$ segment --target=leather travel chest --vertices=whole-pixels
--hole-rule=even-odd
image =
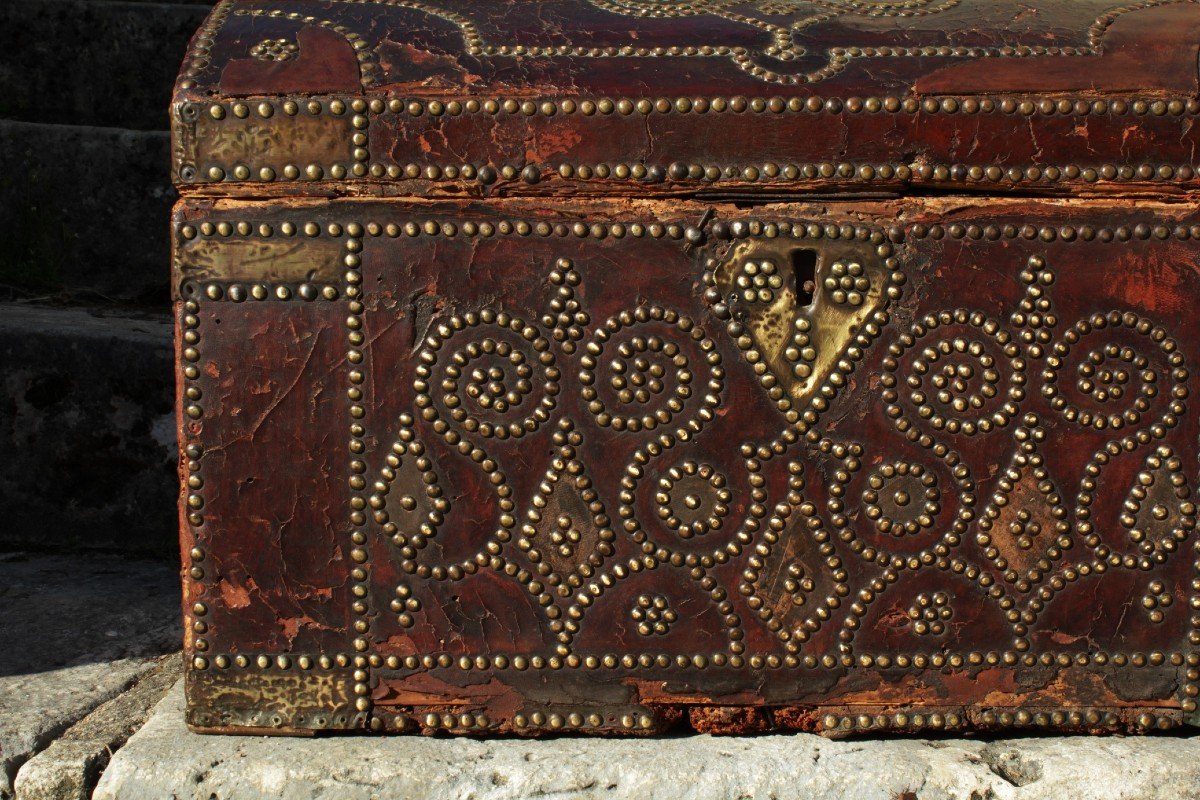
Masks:
[[[1013,728],[1146,731],[1194,723],[1200,686],[1200,540],[1195,529],[1200,429],[1194,406],[1200,349],[1199,5],[1192,2],[889,0],[221,0],[190,46],[171,111],[179,202],[173,220],[189,725],[202,731],[649,734],[683,723],[705,732],[805,729],[824,733]]]

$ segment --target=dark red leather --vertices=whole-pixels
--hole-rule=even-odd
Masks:
[[[632,0],[357,2],[222,2],[193,43],[173,107],[179,201],[174,223],[189,724],[200,730],[657,733],[683,720],[707,732],[809,729],[828,733],[1033,727],[1145,731],[1193,722],[1200,679],[1195,489],[1200,431],[1194,411],[1200,218],[1194,205],[1199,7],[1186,1],[1141,3],[821,0],[753,3]]]

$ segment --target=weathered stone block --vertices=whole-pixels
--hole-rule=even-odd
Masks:
[[[803,798],[807,800],[942,800],[1058,800],[1078,797],[1093,800],[1173,800],[1200,796],[1200,738],[1029,738],[993,741],[900,739],[831,741],[809,734],[725,738],[700,735],[654,739],[443,739],[426,737],[297,739],[192,735],[184,728],[182,686],[177,686],[160,704],[148,722],[114,758],[95,789],[94,800],[156,800],[165,796],[201,800],[422,798],[426,800],[516,800],[551,797],[579,800],[727,800],[731,798]]]
[[[136,685],[97,708],[44,750],[25,763],[18,772],[15,787],[18,800],[88,800],[99,776],[111,757],[145,722],[151,710],[178,678],[180,665],[179,656],[163,658],[155,668],[139,676]]]

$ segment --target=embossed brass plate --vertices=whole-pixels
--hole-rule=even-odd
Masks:
[[[173,217],[189,723],[199,731],[655,734],[681,723],[706,732],[805,730],[836,734],[1019,727],[1144,732],[1194,722],[1200,683],[1200,541],[1195,530],[1200,428],[1193,406],[1200,349],[1200,212],[1194,204],[1199,6],[1158,0],[1117,8],[1096,0],[1033,2],[1022,16],[986,0],[727,2],[723,0],[536,0],[508,3],[223,0],[191,47],[173,109],[180,202]]]

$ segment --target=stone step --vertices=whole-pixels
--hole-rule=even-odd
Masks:
[[[802,733],[753,737],[678,736],[652,739],[557,738],[544,740],[353,736],[305,739],[190,734],[183,723],[183,685],[177,685],[160,703],[145,726],[115,755],[93,794],[94,800],[156,800],[167,797],[217,800],[422,798],[426,800],[521,800],[525,798],[569,798],[579,800],[725,800],[733,798],[793,798],[810,800],[965,800],[976,797],[997,800],[1133,800],[1177,800],[1200,797],[1200,737],[1037,737],[1002,739],[890,739],[833,741]]]
[[[170,181],[170,142],[168,133],[6,121],[0,120],[0,284],[26,295],[65,293],[74,296],[94,296],[111,301],[137,301],[165,306],[168,297],[169,213],[175,194]]]
[[[0,480],[0,547],[38,548],[102,548],[170,556],[176,548],[177,457],[174,442],[173,389],[171,324],[165,314],[103,315],[81,308],[59,308],[9,303],[0,305]]]
[[[41,556],[8,552],[0,556],[0,800],[10,800],[19,768],[103,704],[118,697],[157,668],[163,654],[179,649],[181,637],[177,569],[165,563],[104,554]],[[62,524],[49,515],[42,522],[47,527]]]
[[[14,786],[17,800],[88,800],[102,771],[107,765],[112,754],[125,744],[130,736],[144,725],[150,713],[164,695],[179,678],[180,655],[162,657],[153,667],[140,675],[132,687],[101,705],[69,729],[45,749],[26,762],[18,771]]]
[[[107,126],[147,130],[165,130],[169,127],[167,112],[173,84],[187,44],[210,10],[205,3],[130,2],[125,0],[22,0],[0,3],[0,84],[6,87],[0,102],[0,118],[46,123]]]

